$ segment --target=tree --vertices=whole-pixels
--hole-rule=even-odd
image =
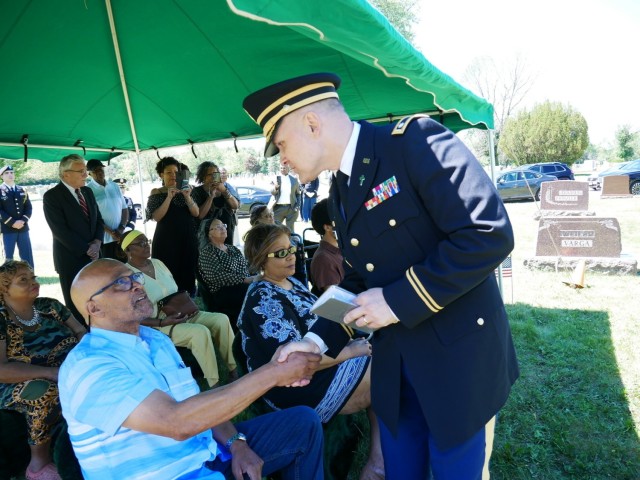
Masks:
[[[504,126],[498,147],[501,152],[517,165],[541,162],[559,161],[571,164],[580,158],[588,147],[589,143],[587,122],[581,114],[569,106],[564,106],[560,103],[548,101],[542,104],[534,106],[530,112],[525,109],[514,118],[507,120]]]
[[[420,0],[369,0],[369,3],[379,10],[383,14],[402,36],[410,42],[414,40],[414,34],[412,30],[418,19],[417,15],[420,7]]]
[[[495,142],[497,146],[505,122],[523,102],[534,83],[534,76],[528,71],[526,59],[518,54],[513,60],[506,60],[499,65],[494,58],[486,56],[476,58],[466,70],[462,80],[472,91],[492,104],[494,108],[494,126]],[[470,129],[461,136],[475,153],[480,160],[490,158],[489,146],[486,132],[474,129]]]
[[[637,132],[632,132],[630,125],[623,125],[618,127],[615,134],[616,144],[616,154],[620,161],[627,161],[633,159],[636,155],[636,149],[635,144],[637,140]]]

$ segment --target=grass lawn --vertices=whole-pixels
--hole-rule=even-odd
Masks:
[[[522,267],[522,260],[534,254],[537,222],[531,220],[536,207],[532,202],[506,204],[517,234],[514,254],[514,302],[507,305],[521,368],[521,376],[499,418],[491,470],[494,479],[640,479],[640,349],[640,317],[635,309],[640,283],[640,276],[608,276],[586,272],[584,290],[573,290],[561,282],[570,278],[572,271],[548,272],[529,271]],[[639,198],[602,200],[598,193],[591,192],[590,207],[598,217],[616,217],[620,221],[623,251],[640,258],[640,234],[638,220]],[[505,279],[505,298],[511,302],[510,279]]]

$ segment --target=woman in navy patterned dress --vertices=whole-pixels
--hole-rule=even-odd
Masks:
[[[242,338],[242,347],[247,359],[247,369],[251,371],[270,361],[278,347],[291,341],[301,340],[318,317],[309,310],[317,298],[301,283],[293,277],[295,270],[295,247],[291,243],[289,230],[285,225],[264,224],[255,226],[245,235],[245,254],[250,270],[262,272],[260,279],[249,286],[238,322]],[[370,409],[370,345],[365,339],[354,339],[343,350],[337,358],[323,357],[320,370],[315,373],[308,386],[296,388],[281,387],[272,389],[262,397],[272,408],[279,409],[299,405],[306,405],[315,409],[324,424],[337,414],[348,414],[367,409],[371,423],[372,445],[368,462],[360,478],[382,478],[383,464],[376,420]],[[343,328],[336,323],[336,328]]]

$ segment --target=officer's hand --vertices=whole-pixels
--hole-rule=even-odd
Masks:
[[[348,324],[353,322],[360,327],[365,327],[373,329],[378,329],[399,321],[393,314],[383,295],[382,288],[373,288],[359,294],[355,299],[354,303],[359,306],[345,314],[344,321]]]

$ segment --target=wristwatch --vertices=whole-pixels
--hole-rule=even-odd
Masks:
[[[229,450],[231,446],[236,440],[240,440],[246,442],[247,442],[247,440],[246,436],[242,433],[239,432],[229,438],[225,444],[225,447]]]

